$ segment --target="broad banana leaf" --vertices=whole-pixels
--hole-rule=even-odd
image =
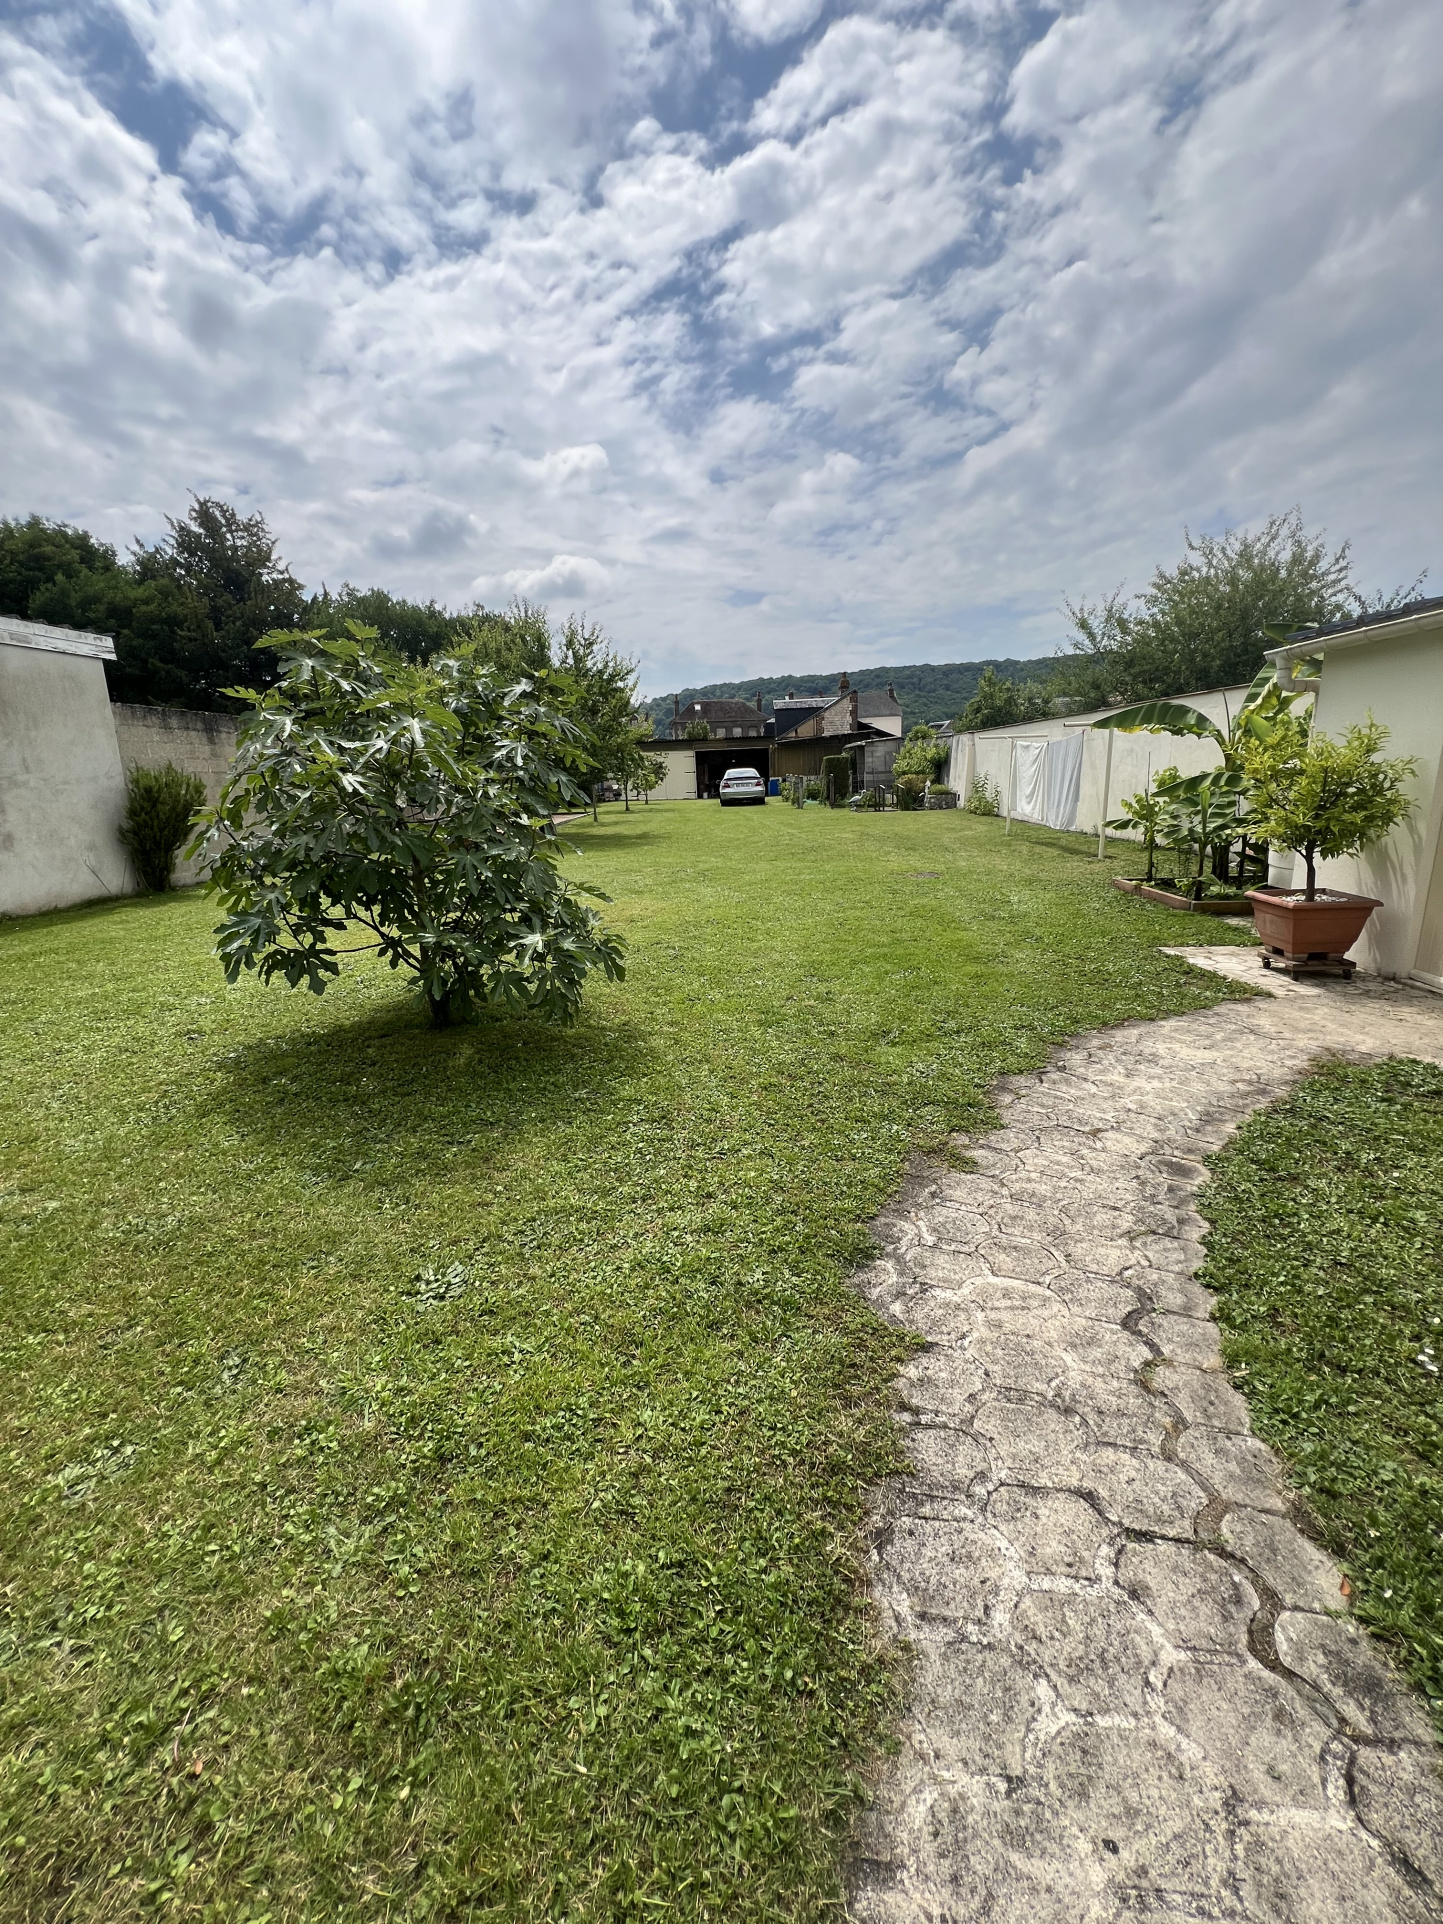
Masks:
[[[1153,732],[1213,739],[1226,751],[1228,745],[1225,735],[1204,713],[1188,704],[1165,700],[1158,700],[1140,704],[1095,721],[1091,726],[1094,730],[1112,729],[1124,732]]]
[[[1200,772],[1157,787],[1155,791],[1159,798],[1167,802],[1185,799],[1190,801],[1204,794],[1211,796],[1235,796],[1245,792],[1249,785],[1246,776],[1237,768],[1220,768]]]

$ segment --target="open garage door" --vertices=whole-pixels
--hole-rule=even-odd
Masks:
[[[729,769],[742,767],[754,769],[765,781],[770,776],[770,750],[766,743],[750,744],[740,741],[732,747],[698,748],[696,754],[697,798],[715,798],[722,778]]]

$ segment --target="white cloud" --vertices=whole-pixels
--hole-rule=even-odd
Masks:
[[[812,25],[821,11],[822,0],[727,0],[727,12],[738,32],[746,38],[765,43],[777,42],[803,31]]]
[[[732,31],[792,48],[759,98],[712,13],[659,0],[550,0],[539,6],[344,0],[298,10],[273,0],[122,0],[136,38],[195,122],[168,172],[143,99],[123,125],[88,72],[85,30],[54,14],[28,41],[12,29],[0,60],[0,512],[62,514],[119,541],[155,532],[195,488],[263,507],[303,579],[351,579],[461,602],[475,592],[597,604],[654,685],[760,666],[1010,651],[1056,639],[1059,598],[1139,577],[1195,527],[1292,505],[1354,540],[1367,573],[1392,580],[1434,561],[1443,405],[1437,97],[1443,59],[1432,0],[1078,0],[1018,45],[1021,15],[1004,5],[817,8],[749,0]]]
[[[611,575],[607,568],[593,558],[558,553],[542,568],[509,570],[501,578],[502,585],[513,595],[541,603],[594,601],[605,596],[611,582]],[[492,584],[482,582],[482,592]]]

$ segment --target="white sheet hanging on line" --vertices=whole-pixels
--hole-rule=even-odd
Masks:
[[[1018,819],[1036,822],[1043,821],[1046,799],[1046,752],[1048,744],[1044,739],[1019,739],[1015,742],[1015,760],[1013,774],[1012,815]]]
[[[1044,820],[1048,827],[1061,830],[1074,830],[1079,797],[1084,743],[1082,730],[1073,730],[1067,736],[1048,742],[1046,752],[1046,790]]]

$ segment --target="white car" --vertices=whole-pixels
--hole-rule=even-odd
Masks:
[[[738,767],[728,770],[723,776],[719,786],[719,802],[724,807],[730,805],[765,804],[767,797],[767,786],[765,778],[751,768]]]

